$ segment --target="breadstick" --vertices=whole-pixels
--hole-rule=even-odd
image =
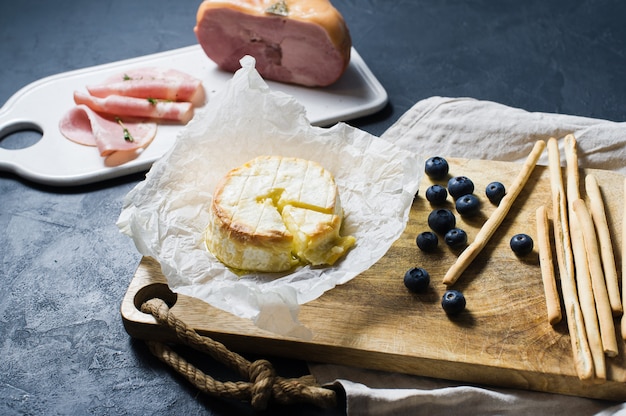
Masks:
[[[625,177],[623,188],[623,198],[624,202],[622,205],[623,214],[622,215],[622,248],[621,252],[622,256],[622,303],[626,305],[626,179]],[[626,342],[626,314],[623,314],[621,322],[621,331],[622,337]]]
[[[491,237],[505,218],[513,203],[523,188],[530,176],[539,158],[545,147],[545,142],[541,140],[536,142],[517,177],[510,187],[507,193],[500,202],[498,206],[483,225],[477,234],[474,240],[459,256],[456,261],[447,272],[443,279],[443,283],[448,286],[453,285],[458,279],[462,273],[469,265],[485,246]]]
[[[596,305],[601,336],[604,352],[610,357],[616,356],[618,352],[612,313],[601,262],[593,221],[585,203],[581,198],[573,202],[573,208],[580,227],[585,245]]]
[[[588,342],[594,364],[595,376],[599,379],[606,379],[606,364],[599,326],[591,278],[582,233],[573,210],[573,201],[580,199],[579,166],[575,139],[573,135],[567,135],[564,140],[564,147],[567,164],[567,191],[569,226],[575,269],[575,279]]]
[[[549,235],[549,226],[547,212],[543,205],[536,210],[536,218],[537,236],[539,252],[540,266],[542,274],[542,278],[546,303],[548,320],[551,325],[555,325],[561,321],[562,317],[559,296],[556,285],[556,280]]]
[[[568,221],[567,216],[567,202],[562,178],[559,151],[556,139],[550,138],[547,144],[548,150],[551,190],[552,196],[554,233],[558,267],[561,283],[562,294],[573,353],[574,363],[578,377],[582,380],[588,380],[594,377],[594,366],[580,306],[576,287]]]
[[[572,248],[574,257],[576,282],[581,310],[585,326],[589,346],[594,364],[595,376],[599,379],[606,379],[606,364],[603,346],[601,338],[601,333],[598,322],[598,317],[589,267],[586,250],[581,229],[578,223],[576,216],[572,209],[570,219],[570,233],[572,240]]]
[[[566,167],[567,189],[566,191],[569,211],[571,215],[572,202],[580,198],[580,190],[579,169],[576,140],[573,135],[569,134],[564,139],[564,151],[566,158]]]
[[[612,312],[617,316],[621,315],[623,311],[621,300],[613,248],[603,200],[599,186],[596,179],[591,173],[585,176],[585,187],[587,195],[589,199],[589,208],[600,246],[599,249]]]

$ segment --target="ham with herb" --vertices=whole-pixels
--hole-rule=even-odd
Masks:
[[[102,98],[112,95],[126,96],[149,99],[184,102],[190,102],[196,104],[201,104],[204,98],[202,84],[200,80],[184,72],[169,68],[141,68],[131,70],[112,76],[100,84],[86,86],[87,91],[93,96]]]
[[[256,69],[264,78],[282,82],[314,87],[330,85],[339,79],[349,64],[352,43],[349,31],[343,17],[328,0],[205,0],[199,5],[194,31],[201,46],[209,58],[213,60],[221,69],[232,72],[240,68],[239,60],[245,55],[253,56],[256,61]]]
[[[82,145],[97,147],[100,156],[108,158],[114,157],[109,161],[113,160],[128,159],[136,156],[139,151],[151,143],[157,133],[157,123],[150,121],[139,121],[128,118],[124,120],[118,117],[106,117],[99,114],[84,105],[77,105],[65,114],[59,122],[59,129],[66,138]],[[113,155],[120,152],[124,153],[123,157]]]
[[[178,121],[182,123],[186,123],[193,117],[193,105],[189,102],[183,102],[167,101],[151,98],[140,98],[117,95],[110,95],[102,98],[93,96],[89,94],[76,91],[74,94],[74,101],[78,104],[86,105],[96,112],[108,114],[116,116],[141,117],[147,118]]]
[[[165,121],[186,124],[193,116],[194,106],[204,104],[204,90],[201,81],[181,71],[165,68],[137,68],[109,77],[100,84],[86,86],[87,92],[75,91],[73,98],[76,105],[63,116],[59,123],[60,132],[70,140],[83,145],[97,147],[107,166],[116,166],[133,159],[156,137],[158,122]]]

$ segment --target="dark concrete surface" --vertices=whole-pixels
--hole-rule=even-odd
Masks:
[[[8,173],[0,174],[0,415],[70,415],[255,414],[248,405],[206,397],[151,356],[142,342],[131,339],[123,329],[119,311],[120,302],[140,259],[131,241],[119,233],[115,225],[124,196],[144,175],[140,174],[88,186],[59,189],[32,184]],[[337,0],[333,3],[343,14],[350,27],[355,47],[387,90],[391,101],[379,114],[349,122],[378,136],[416,102],[433,95],[464,96],[490,100],[532,111],[564,113],[622,121],[626,120],[626,24],[626,4],[622,0],[588,1],[511,1]],[[0,106],[20,88],[46,75],[195,44],[193,28],[198,1],[122,0],[91,2],[72,0],[22,0],[0,3]],[[265,414],[343,414],[345,410],[342,405],[325,412],[310,406],[282,408],[273,407]],[[304,362],[268,357],[284,377],[308,373]],[[235,375],[205,358],[200,365],[218,379],[231,380]],[[14,148],[37,138],[28,135],[0,137],[0,147]]]

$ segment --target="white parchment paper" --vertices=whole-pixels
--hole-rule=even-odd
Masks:
[[[198,298],[214,306],[243,318],[251,319],[261,328],[287,336],[307,338],[312,334],[297,320],[298,306],[317,298],[327,291],[352,279],[380,259],[405,228],[411,204],[423,172],[423,161],[419,155],[343,123],[327,128],[310,126],[304,107],[289,96],[269,89],[254,67],[254,58],[246,57],[241,60],[242,67],[227,84],[182,131],[172,149],[153,165],[146,178],[127,195],[117,224],[121,231],[132,238],[139,252],[158,261],[171,289],[175,292]],[[346,256],[331,267],[319,268],[303,267],[290,273],[278,275],[261,273],[237,276],[207,251],[203,239],[213,192],[218,181],[230,170],[260,155],[275,155],[299,157],[318,162],[335,176],[345,216],[342,235],[355,235],[356,243]]]

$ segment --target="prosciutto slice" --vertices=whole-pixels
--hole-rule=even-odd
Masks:
[[[122,160],[126,161],[136,156],[138,150],[145,148],[155,137],[157,130],[157,124],[153,122],[133,121],[123,121],[118,118],[108,118],[98,114],[85,105],[78,105],[71,108],[61,119],[59,123],[59,128],[62,134],[70,140],[83,145],[96,146],[101,156],[109,158],[109,164],[117,164]]]
[[[184,72],[168,68],[150,67],[131,69],[123,73],[117,74],[107,79],[103,83],[96,85],[90,85],[85,88],[92,96],[102,98],[111,95],[127,96],[139,98],[175,101],[187,101],[198,105],[204,101],[204,91],[200,80]]]
[[[193,117],[193,104],[189,102],[162,101],[158,100],[123,96],[119,95],[110,95],[103,98],[93,96],[84,92],[74,91],[74,103],[85,105],[97,112],[116,116],[148,118],[177,121],[182,123],[186,123]]]

